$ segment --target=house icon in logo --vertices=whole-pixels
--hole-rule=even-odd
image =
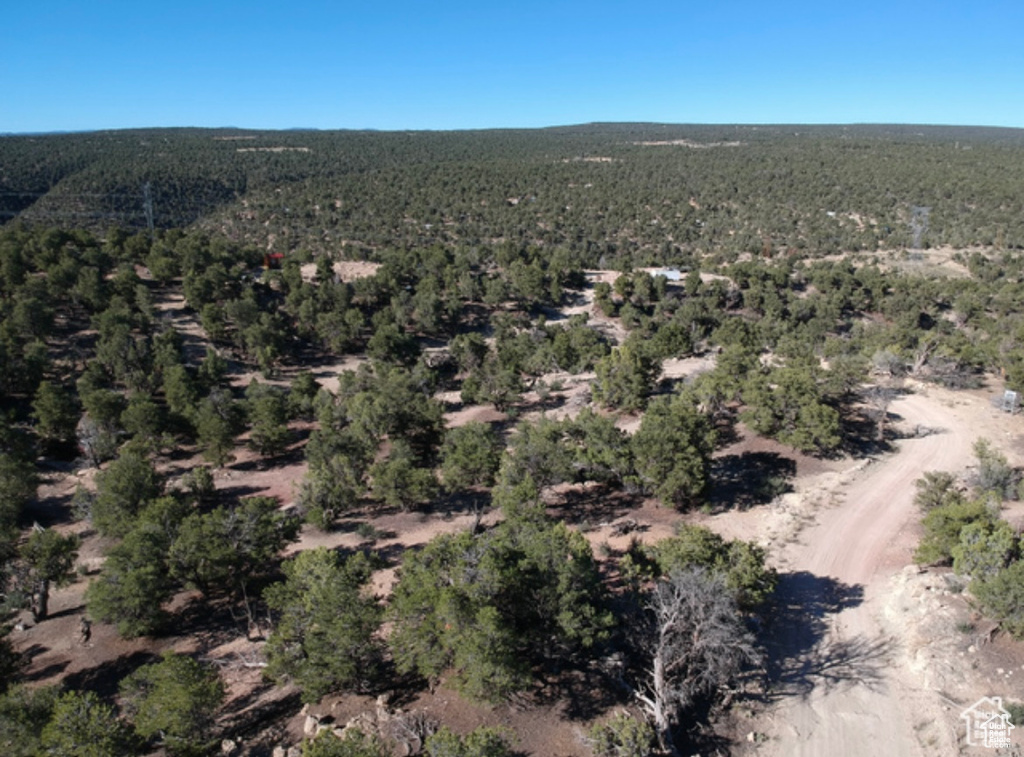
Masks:
[[[1003,707],[1001,697],[984,697],[959,714],[966,723],[966,744],[970,746],[980,746],[990,748],[1003,748],[1011,746],[1010,731],[1016,727],[1010,721],[1010,713]]]

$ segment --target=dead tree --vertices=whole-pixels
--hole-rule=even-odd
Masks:
[[[679,712],[691,705],[697,696],[712,693],[729,684],[745,663],[753,663],[759,660],[753,637],[746,628],[732,592],[726,585],[723,577],[700,568],[673,571],[667,578],[658,581],[648,596],[646,606],[648,621],[644,653],[650,660],[643,688],[635,693],[653,723],[662,749],[673,755],[678,754],[673,741],[672,730]]]

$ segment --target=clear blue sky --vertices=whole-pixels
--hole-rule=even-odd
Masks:
[[[1024,3],[1016,0],[789,2],[705,0],[630,2],[559,0],[505,2],[429,0],[300,0],[291,2],[203,0],[10,0],[0,20],[0,133],[158,126],[208,126],[411,129],[530,127],[601,121],[653,121],[687,123],[826,123],[881,122],[1024,126]]]

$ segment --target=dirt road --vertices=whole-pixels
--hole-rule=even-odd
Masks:
[[[769,740],[759,754],[843,757],[955,754],[956,749],[937,694],[917,687],[901,662],[899,639],[886,634],[880,617],[890,577],[911,562],[918,513],[913,501],[915,480],[926,470],[960,470],[968,463],[977,430],[962,413],[935,398],[912,393],[894,402],[889,410],[902,418],[901,427],[927,426],[935,431],[927,436],[899,441],[897,451],[862,469],[839,491],[839,504],[819,512],[815,524],[806,528],[782,552],[780,608],[773,626],[769,669],[778,699],[770,715]]]

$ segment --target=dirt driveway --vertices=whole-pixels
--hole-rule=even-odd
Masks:
[[[892,577],[910,564],[919,529],[913,482],[927,470],[961,471],[971,460],[971,445],[978,436],[1001,429],[1006,422],[976,397],[971,404],[939,390],[929,389],[927,394],[908,394],[892,404],[890,411],[902,417],[901,427],[926,426],[934,431],[925,437],[900,440],[896,452],[862,468],[838,490],[837,505],[819,512],[816,520],[781,550],[780,608],[772,624],[769,671],[773,681],[775,702],[760,724],[768,739],[753,750],[759,755],[848,757],[957,754],[955,714],[942,704],[940,693],[923,686],[905,663],[901,629],[885,624],[884,608]]]

